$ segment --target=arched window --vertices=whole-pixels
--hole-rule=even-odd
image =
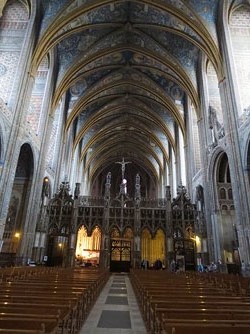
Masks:
[[[19,69],[18,65],[22,49],[24,39],[28,24],[29,17],[29,13],[25,5],[20,1],[9,0],[6,4],[3,11],[3,15],[0,19],[0,38],[5,41],[0,46],[0,96],[5,103],[9,103],[9,100],[12,92],[16,91],[17,87],[15,87],[15,80],[16,75],[20,69]]]
[[[49,61],[47,56],[41,63],[36,73],[35,81],[33,87],[32,93],[30,99],[26,120],[30,131],[39,136],[43,130],[44,118],[42,112],[42,108],[44,97],[45,89],[49,67]]]
[[[224,135],[224,126],[221,103],[220,92],[218,86],[218,79],[217,74],[213,65],[209,60],[207,63],[207,70],[206,68],[207,74],[207,92],[209,104],[207,112],[208,124],[209,128],[211,131],[211,144],[217,145],[219,139],[221,139]]]
[[[241,105],[240,114],[247,112],[249,112],[250,104],[250,98],[249,94],[250,88],[250,75],[249,77],[250,59],[250,5],[242,5],[236,7],[236,9],[233,8],[229,18],[229,26],[231,41],[233,57],[235,68],[236,81],[237,83],[240,99]]]
[[[228,190],[228,199],[233,200],[233,195],[232,190],[230,187]]]
[[[223,188],[221,188],[219,192],[219,198],[222,199],[226,199],[226,190]]]

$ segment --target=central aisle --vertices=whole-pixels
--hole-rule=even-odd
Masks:
[[[92,309],[84,325],[78,334],[146,334],[147,332],[131,285],[129,278],[127,274],[112,274]]]

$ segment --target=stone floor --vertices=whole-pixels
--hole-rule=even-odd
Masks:
[[[84,325],[78,334],[148,334],[144,324],[128,275],[122,273],[120,274],[112,274],[92,309]]]

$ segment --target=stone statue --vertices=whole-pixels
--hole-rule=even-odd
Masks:
[[[140,177],[139,173],[137,173],[136,176],[135,192],[135,198],[136,206],[138,207],[140,203],[141,197],[141,192]]]
[[[80,194],[80,183],[76,183],[75,185],[74,196],[75,199],[79,199],[78,198]]]
[[[200,185],[199,184],[196,188],[196,197],[197,207],[198,211],[203,211],[204,202],[204,198],[203,187]]]
[[[165,195],[166,199],[170,201],[171,199],[171,193],[170,186],[166,186],[165,188],[166,192],[165,190]]]
[[[106,184],[111,184],[111,172],[108,172],[106,179]]]
[[[217,144],[218,140],[225,136],[224,129],[224,128],[220,123],[218,120],[217,116],[217,112],[215,108],[211,106],[209,106],[209,110],[208,117],[209,128],[212,130],[213,140],[214,143]]]
[[[110,193],[111,181],[111,172],[108,172],[107,176],[106,177],[105,192],[105,197],[107,201],[110,197]]]

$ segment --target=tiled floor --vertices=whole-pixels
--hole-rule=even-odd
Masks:
[[[147,334],[147,331],[143,322],[132,287],[127,274],[113,274],[108,281],[94,306],[91,311],[86,321],[79,334]]]

